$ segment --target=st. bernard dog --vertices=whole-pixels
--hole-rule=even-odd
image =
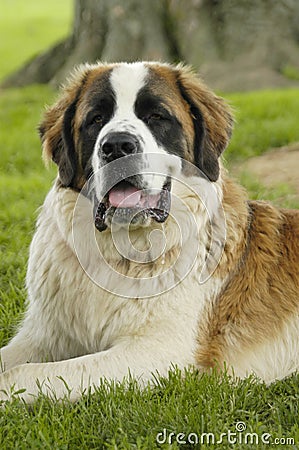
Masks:
[[[74,401],[86,390],[98,385],[101,379],[122,380],[129,374],[146,383],[158,374],[164,376],[175,366],[179,368],[195,367],[200,370],[227,367],[235,377],[244,377],[251,373],[268,382],[288,376],[299,369],[299,211],[278,209],[265,202],[249,200],[242,188],[229,179],[219,160],[230,139],[233,121],[231,111],[222,99],[215,95],[187,67],[149,62],[85,65],[75,72],[56,104],[47,110],[40,128],[44,159],[55,161],[59,174],[43,205],[30,249],[27,278],[28,307],[18,333],[1,351],[0,399],[9,399],[15,391],[29,403],[40,391],[57,399],[68,395]]]

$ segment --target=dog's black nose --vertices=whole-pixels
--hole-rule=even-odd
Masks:
[[[138,152],[139,145],[137,140],[135,136],[131,135],[132,134],[117,132],[119,133],[112,133],[107,136],[104,141],[101,147],[102,152],[105,156],[106,161],[109,162],[119,158],[133,154]]]

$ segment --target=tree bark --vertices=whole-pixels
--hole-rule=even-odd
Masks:
[[[192,7],[186,9],[184,0],[172,0],[172,11],[176,12],[177,33],[176,38],[180,44],[180,50],[186,61],[198,68],[204,77],[208,79],[210,83],[220,89],[240,90],[282,85],[299,84],[297,80],[288,80],[284,75],[285,69],[289,67],[293,68],[299,79],[299,0],[191,0]]]
[[[214,88],[229,90],[238,90],[274,86],[299,85],[299,0],[116,0],[75,0],[74,22],[71,36],[62,42],[31,61],[4,82],[4,86],[29,84],[33,82],[58,84],[63,81],[71,69],[82,62],[109,61],[159,60],[173,62],[183,61],[194,66]],[[298,74],[298,79],[290,80],[284,76],[287,68],[291,68],[293,74]]]

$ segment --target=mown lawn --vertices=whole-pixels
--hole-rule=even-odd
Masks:
[[[286,382],[275,383],[268,387],[249,379],[235,384],[226,376],[193,374],[189,372],[183,376],[176,371],[167,379],[159,379],[154,387],[140,390],[132,380],[128,385],[108,385],[104,382],[92,396],[88,394],[74,406],[65,401],[59,404],[44,398],[40,399],[30,408],[16,402],[9,405],[0,414],[0,437],[3,449],[81,449],[141,449],[146,450],[160,448],[169,449],[188,448],[198,448],[201,443],[203,449],[235,449],[299,448],[293,442],[299,442],[298,422],[298,377],[293,377]]]
[[[183,377],[176,371],[166,379],[157,379],[155,387],[140,390],[132,380],[127,386],[102,384],[94,395],[87,394],[76,405],[71,404],[66,400],[59,404],[42,397],[32,406],[28,407],[16,401],[0,410],[0,449],[122,449],[193,448],[193,443],[203,441],[202,449],[290,448],[299,448],[299,375],[267,386],[250,379],[235,383],[226,376],[186,373]],[[38,209],[55,176],[55,167],[47,171],[42,164],[40,146],[36,130],[44,105],[52,102],[56,95],[48,86],[31,86],[26,88],[0,91],[0,333],[0,345],[5,344],[12,335],[23,312],[26,295],[24,283],[28,250]],[[230,94],[228,98],[236,110],[237,122],[233,139],[226,155],[229,164],[264,152],[271,147],[299,141],[299,91],[290,89],[241,94]],[[9,43],[13,27],[21,26],[20,35],[30,28],[32,14],[50,18],[47,23],[48,40],[41,44],[43,47],[53,41],[54,34],[60,37],[67,31],[70,15],[65,9],[68,2],[0,1],[1,12],[0,21],[0,79],[15,66],[17,59],[8,66],[1,65],[7,51],[2,42],[5,36]],[[253,197],[261,197],[263,192],[283,204],[288,195],[284,188],[264,191],[263,186],[248,178],[246,182]],[[20,14],[3,16],[2,12],[13,3]],[[62,22],[58,35],[56,31],[55,8],[62,8],[59,18]],[[23,50],[14,43],[14,53],[19,49],[19,61]],[[34,41],[42,42],[36,37],[44,33],[37,29]],[[40,50],[32,47],[29,56]],[[294,439],[295,445],[286,439]]]

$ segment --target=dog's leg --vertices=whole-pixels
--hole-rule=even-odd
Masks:
[[[45,318],[41,313],[36,315],[30,313],[30,308],[27,313],[27,316],[21,325],[18,332],[6,346],[0,349],[0,373],[21,365],[28,363],[34,363],[56,361],[73,357],[87,353],[86,348],[69,335],[67,324],[63,327],[54,320],[49,320],[47,314]]]
[[[14,392],[25,389],[27,391],[17,394],[27,402],[32,402],[35,396],[40,392],[58,399],[68,395],[72,401],[78,399],[86,389],[99,385],[99,381],[103,377],[108,379],[121,381],[129,374],[144,381],[150,380],[153,373],[166,375],[172,363],[181,368],[193,363],[193,355],[184,348],[180,348],[180,343],[171,341],[166,342],[164,337],[164,342],[160,340],[145,340],[145,338],[133,338],[129,341],[117,345],[106,351],[63,361],[47,363],[30,363],[16,367],[0,375],[0,400],[6,400],[11,397],[12,387]]]
[[[0,373],[26,363],[31,362],[53,361],[53,359],[47,350],[46,344],[49,336],[46,331],[50,334],[51,337],[55,336],[53,327],[48,330],[50,326],[46,327],[46,322],[38,319],[38,317],[31,317],[28,313],[28,317],[23,322],[18,332],[5,347],[0,349]]]
[[[29,362],[42,360],[42,358],[39,349],[35,345],[32,339],[28,336],[24,335],[25,334],[21,332],[15,336],[9,344],[4,347],[0,349],[0,373],[8,370],[16,366]]]

